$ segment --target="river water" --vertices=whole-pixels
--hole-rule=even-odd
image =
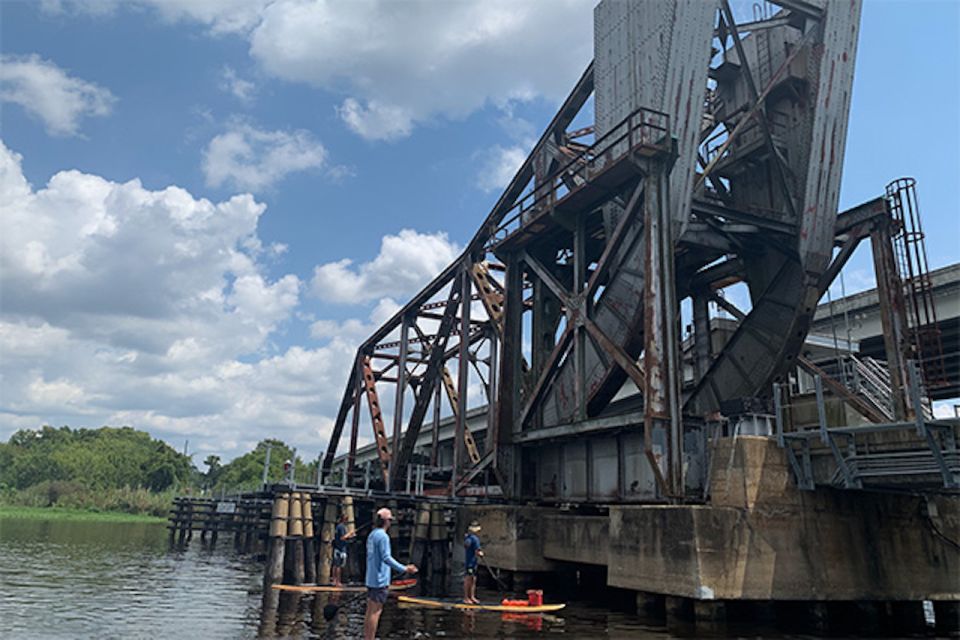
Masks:
[[[164,524],[83,522],[55,520],[0,519],[0,638],[245,638],[268,637],[320,638],[355,638],[361,636],[364,600],[355,596],[307,595],[262,591],[262,562],[234,552],[229,536],[212,550],[196,540],[185,550],[169,547]],[[689,635],[644,621],[626,607],[572,599],[557,615],[511,617],[495,613],[472,613],[404,607],[390,600],[381,620],[379,637],[385,639],[414,638],[527,638],[560,635],[571,638],[637,638],[655,640]],[[338,614],[328,623],[322,609],[330,604],[338,605]],[[748,630],[742,637],[770,637],[759,627]],[[497,593],[480,591],[481,600],[497,599]]]

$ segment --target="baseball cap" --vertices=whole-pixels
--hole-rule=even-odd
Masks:
[[[392,520],[393,518],[392,511],[388,508],[384,507],[377,510],[376,515],[380,518],[386,520]]]

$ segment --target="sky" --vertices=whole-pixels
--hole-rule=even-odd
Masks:
[[[267,437],[281,438],[311,458],[324,449],[356,345],[460,252],[592,57],[592,1],[548,0],[464,2],[360,0],[337,2],[294,0],[0,0],[0,440],[24,427],[130,425],[195,453],[233,458]],[[960,261],[960,2],[868,0],[864,6],[840,209],[877,197],[892,178],[916,177],[932,268]],[[844,274],[847,293],[873,286],[869,249],[861,248]]]

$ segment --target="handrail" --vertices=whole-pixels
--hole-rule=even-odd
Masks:
[[[669,114],[642,107],[627,116],[596,141],[556,171],[538,188],[532,190],[518,200],[505,214],[497,228],[491,234],[487,245],[494,245],[502,241],[524,226],[526,212],[547,210],[564,197],[578,191],[603,170],[631,152],[644,147],[665,151],[669,151],[669,142],[663,143],[670,135]],[[576,186],[572,189],[566,181],[572,179]],[[621,149],[616,148],[625,142],[629,143]],[[610,151],[619,151],[611,157]]]

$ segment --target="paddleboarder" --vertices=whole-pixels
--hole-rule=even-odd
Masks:
[[[345,512],[340,515],[339,521],[335,529],[335,538],[333,542],[333,551],[332,584],[337,587],[342,587],[342,572],[347,560],[347,542],[356,536],[356,531],[347,531],[346,524],[348,520],[347,514]]]
[[[367,538],[366,578],[365,583],[367,588],[366,609],[364,625],[364,640],[374,640],[383,608],[387,598],[391,577],[391,570],[413,574],[417,573],[418,569],[414,564],[403,565],[392,557],[390,541],[387,531],[392,523],[393,518],[391,510],[385,507],[376,511],[376,525]]]
[[[463,602],[469,604],[479,604],[479,600],[476,597],[476,580],[479,558],[484,556],[481,546],[480,540],[477,534],[481,531],[481,525],[476,521],[472,521],[468,527],[468,531],[464,538],[465,556],[465,574],[463,583],[464,589],[464,595]]]

